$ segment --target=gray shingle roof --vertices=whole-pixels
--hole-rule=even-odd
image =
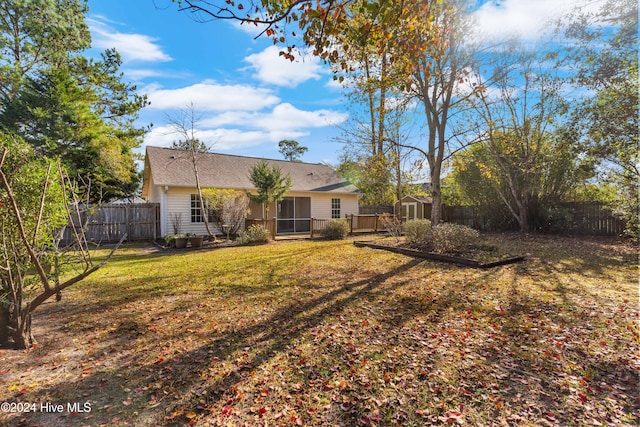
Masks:
[[[432,198],[428,196],[409,195],[405,195],[402,199],[403,200],[406,198],[411,198],[417,201],[424,203],[432,203]]]
[[[144,175],[143,195],[148,193],[151,175],[155,185],[163,186],[192,187],[196,186],[190,151],[148,146],[146,152]],[[255,188],[249,179],[250,168],[265,159],[213,153],[200,153],[198,157],[198,170],[200,183],[203,188],[217,188],[250,189]],[[266,159],[270,164],[274,164],[280,168],[285,175],[290,173],[292,184],[290,191],[302,191],[340,193],[359,193],[358,189],[338,175],[331,167],[321,164],[316,164]]]

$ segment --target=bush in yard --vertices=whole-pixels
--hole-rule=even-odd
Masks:
[[[447,252],[459,252],[479,237],[479,232],[467,226],[447,223],[442,223],[432,228],[433,248],[434,252],[446,253]]]
[[[403,230],[403,224],[401,220],[397,216],[384,213],[379,219],[381,224],[392,237],[394,237],[395,241],[398,242]]]
[[[340,240],[345,239],[349,232],[349,226],[346,221],[340,220],[332,220],[327,223],[326,227],[322,230],[321,234],[326,238],[332,240]]]
[[[250,227],[243,231],[237,239],[238,243],[243,244],[262,243],[267,243],[270,239],[270,231],[265,227],[261,225],[251,225]]]
[[[570,232],[574,227],[574,215],[570,208],[551,206],[549,207],[543,207],[540,209],[539,230],[543,232],[557,233]]]
[[[235,236],[242,225],[247,215],[249,203],[249,198],[245,191],[226,189],[205,189],[203,192],[203,199],[208,211],[210,221],[214,223],[219,231]]]
[[[405,236],[409,244],[413,246],[422,247],[430,246],[432,242],[432,229],[430,220],[421,219],[408,220],[404,225]]]
[[[164,239],[166,246],[171,247],[175,247],[175,242],[176,236],[174,235],[166,235],[164,238]]]

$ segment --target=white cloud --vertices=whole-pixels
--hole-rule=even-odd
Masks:
[[[158,70],[148,69],[126,69],[126,76],[131,79],[135,81],[139,81],[143,80],[147,78],[156,77],[161,77],[165,75]]]
[[[572,11],[577,7],[581,7],[584,12],[586,7],[590,10],[597,10],[602,4],[602,0],[596,0],[587,3],[583,0],[507,0],[501,1],[493,0],[485,3],[473,14],[476,19],[476,28],[478,33],[490,39],[503,39],[515,36],[529,40],[541,37],[549,28],[551,23]]]
[[[269,46],[261,52],[247,56],[244,60],[250,64],[248,68],[255,71],[254,77],[264,83],[287,87],[295,87],[304,82],[313,79],[318,80],[326,72],[321,63],[319,58],[304,52],[297,53],[295,61],[289,61],[278,54],[283,48],[276,46]]]
[[[198,120],[194,133],[196,137],[204,142],[215,151],[231,151],[243,148],[260,146],[266,144],[272,144],[283,139],[294,139],[309,135],[309,129],[325,127],[339,124],[347,119],[347,114],[335,111],[327,110],[303,111],[286,102],[278,105],[270,111],[262,112],[240,111],[228,111],[211,117]],[[153,128],[145,137],[145,145],[151,145],[168,147],[181,137],[169,125]]]
[[[232,128],[217,128],[213,129],[197,129],[194,133],[197,138],[202,141],[213,151],[232,151],[250,147],[255,147],[276,142],[288,138],[292,139],[307,135],[307,132],[294,131],[282,132],[273,132],[265,130],[251,130]],[[170,147],[174,141],[178,141],[180,137],[170,126],[160,126],[152,129],[145,137],[144,143],[151,146]]]
[[[245,131],[237,129],[221,129],[197,129],[194,133],[197,138],[205,143],[208,147],[214,151],[228,151],[234,149],[256,146],[260,145],[269,140],[269,134],[261,131]],[[174,141],[178,141],[181,137],[169,126],[160,126],[152,129],[145,137],[145,145],[165,147],[170,147]]]
[[[272,130],[281,130],[305,128],[316,128],[339,124],[345,121],[348,117],[347,113],[321,109],[322,110],[308,111],[300,110],[288,103],[284,103],[275,107],[270,115],[258,118],[257,123]]]
[[[148,86],[140,91],[147,94],[150,102],[149,109],[182,109],[193,103],[196,110],[205,111],[253,111],[274,105],[281,100],[270,90],[252,87],[248,85],[224,85],[211,80],[206,80],[200,83],[177,89],[164,89],[158,86]]]
[[[92,34],[93,46],[102,49],[116,48],[125,62],[137,61],[146,62],[167,62],[173,60],[170,56],[164,52],[160,46],[155,43],[157,39],[147,35],[131,33],[122,33],[117,31],[112,27],[97,19],[93,18],[87,20]]]
[[[310,128],[319,128],[338,124],[344,122],[348,116],[346,113],[324,109],[312,111],[307,111],[301,110],[288,103],[284,103],[277,105],[271,112],[257,112],[253,113],[243,112],[227,112],[211,118],[201,121],[204,126],[222,126],[231,125],[265,129],[271,132],[284,132]]]

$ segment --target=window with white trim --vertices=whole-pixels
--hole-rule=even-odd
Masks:
[[[337,198],[332,198],[331,203],[331,218],[334,219],[339,219],[341,216],[341,199]]]
[[[190,203],[191,211],[191,223],[203,223],[204,220],[200,203],[200,200],[197,194],[191,194],[191,205]]]

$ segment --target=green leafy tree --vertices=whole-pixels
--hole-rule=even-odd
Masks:
[[[308,151],[308,148],[300,145],[297,141],[293,140],[281,140],[278,145],[280,152],[286,160],[291,161],[298,161],[301,156]]]
[[[0,110],[5,103],[16,100],[25,78],[44,68],[70,66],[78,54],[91,46],[90,32],[83,16],[89,11],[85,0],[5,0],[0,3]]]
[[[468,77],[472,57],[469,50],[470,43],[461,43],[470,25],[466,16],[464,1],[449,0],[425,4],[418,2],[394,2],[382,3],[354,2],[348,5],[352,14],[341,23],[343,29],[336,38],[342,50],[342,58],[350,60],[346,71],[356,75],[347,80],[355,80],[356,93],[365,101],[370,123],[365,132],[371,138],[372,158],[386,153],[388,163],[393,164],[397,197],[401,197],[401,175],[398,171],[402,155],[400,148],[408,148],[421,154],[428,165],[433,206],[431,219],[435,225],[441,220],[441,180],[444,164],[451,152],[455,136],[451,131],[451,118],[460,111],[473,91],[458,90]],[[426,136],[416,143],[408,144],[397,131],[397,126],[389,125],[388,115],[397,115],[397,110],[411,101],[418,106],[417,112],[423,116],[420,121],[426,129]]]
[[[590,173],[582,168],[570,148],[550,135],[545,138],[538,138],[533,142],[526,142],[513,133],[507,134],[494,134],[491,140],[479,143],[455,156],[450,179],[454,181],[459,192],[458,199],[479,207],[489,218],[493,227],[508,227],[510,222],[515,222],[523,233],[543,227],[545,223],[545,211],[556,206],[568,198],[576,186],[584,181]]]
[[[266,160],[263,160],[251,168],[249,178],[257,191],[256,195],[248,193],[248,197],[256,203],[265,203],[265,217],[269,219],[269,204],[281,200],[286,192],[291,188],[291,179],[289,175],[283,176],[281,169],[275,165],[270,166]]]
[[[565,138],[574,143],[578,150],[590,157],[603,173],[605,182],[614,184],[619,193],[611,205],[626,221],[627,226],[626,233],[636,240],[640,239],[640,143],[638,130],[640,126],[638,61],[638,2],[633,0],[606,1],[601,10],[591,15],[580,12],[569,17],[570,23],[568,33],[575,41],[570,58],[578,71],[575,79],[578,84],[589,89],[588,95],[575,105],[570,124],[566,128]]]
[[[230,235],[235,236],[240,229],[248,213],[249,199],[245,192],[237,190],[227,189],[203,189],[202,193],[204,203],[207,208],[208,215],[211,217],[212,221],[220,231],[225,231]]]
[[[60,298],[63,290],[85,278],[106,263],[111,255],[98,265],[93,262],[81,229],[73,228],[73,241],[68,250],[58,250],[62,233],[67,224],[79,224],[78,220],[72,222],[72,207],[78,205],[65,173],[52,161],[36,154],[31,147],[19,138],[0,132],[0,346],[11,341],[16,348],[30,348],[35,342],[31,329],[31,314],[42,304],[54,295]]]
[[[141,177],[137,171],[133,149],[139,146],[146,129],[134,125],[139,110],[147,104],[146,97],[135,94],[136,87],[122,81],[120,55],[113,49],[105,51],[99,60],[84,58],[83,53],[91,44],[90,34],[85,22],[86,2],[74,0],[33,0],[27,1],[7,0],[0,7],[0,128],[19,135],[34,146],[40,155],[60,158],[70,174],[85,183],[90,201],[100,201],[135,194]]]
[[[344,155],[336,170],[338,173],[359,189],[362,193],[361,204],[374,206],[377,205],[392,205],[395,199],[394,190],[392,182],[392,172],[387,160],[384,156],[374,156],[367,155],[355,157]]]
[[[87,190],[91,200],[96,201],[135,194],[139,178],[135,164],[135,157],[132,150],[140,144],[144,129],[136,128],[131,121],[137,116],[137,110],[147,103],[143,98],[137,98],[130,92],[134,89],[125,86],[106,88],[112,84],[118,85],[104,68],[109,66],[85,63],[95,74],[91,76],[78,75],[78,71],[60,67],[38,71],[35,76],[26,78],[18,97],[7,105],[0,115],[0,126],[20,134],[43,156],[60,159],[67,168],[72,176],[77,176],[90,183]],[[136,99],[117,103],[112,100],[119,96],[124,99],[132,95]],[[92,78],[91,83],[83,80],[88,77]]]

